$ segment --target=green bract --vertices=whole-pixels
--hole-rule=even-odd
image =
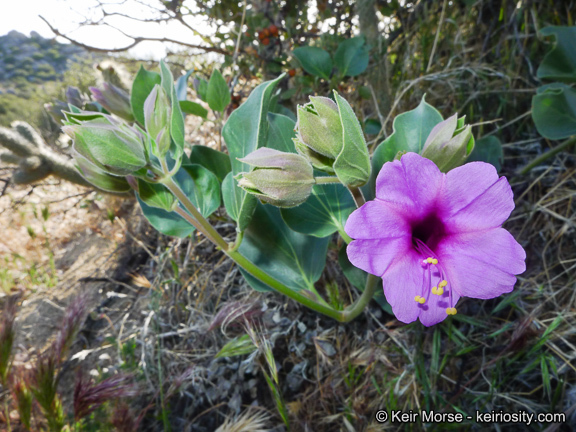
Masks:
[[[298,135],[294,140],[296,150],[310,161],[315,168],[330,173],[335,173],[343,185],[355,187],[361,186],[367,182],[370,176],[370,159],[361,126],[348,102],[334,91],[335,102],[328,98],[322,97],[310,97],[311,102],[303,106],[298,107],[298,122],[296,126]]]
[[[103,116],[93,120],[85,121],[80,124],[71,124],[64,127],[63,131],[74,139],[74,150],[90,162],[109,174],[123,176],[134,173],[145,166],[147,162],[142,135],[135,129],[123,123],[118,122],[108,116]]]
[[[155,85],[152,91],[146,99],[144,105],[144,110],[145,126],[148,133],[155,141],[155,145],[152,149],[155,155],[159,157],[163,157],[169,149],[171,141],[170,139],[169,124],[171,117],[171,106],[170,101],[166,92],[160,85]]]
[[[310,195],[312,187],[315,183],[312,167],[305,158],[297,154],[281,152],[270,148],[260,148],[239,161],[256,168],[250,172],[242,172],[235,177],[238,181],[238,185],[248,192],[258,197],[261,201],[272,204],[278,207],[292,207],[302,204]]]
[[[459,119],[455,113],[454,115],[436,125],[430,133],[425,143],[421,154],[435,163],[443,173],[463,164],[474,148],[474,141],[471,131],[471,126],[465,126],[458,128]]]

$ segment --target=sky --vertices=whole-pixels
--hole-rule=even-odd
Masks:
[[[99,18],[100,15],[95,7],[99,2],[93,0],[0,0],[4,4],[0,16],[0,36],[14,30],[29,35],[32,30],[47,38],[51,38],[55,36],[46,24],[37,16],[42,14],[55,28],[81,42],[101,48],[116,48],[128,45],[131,40],[109,27],[83,27],[79,25],[86,17]],[[167,37],[178,40],[184,40],[190,43],[201,43],[200,39],[191,35],[189,31],[177,23],[173,23],[169,25],[145,24],[121,17],[109,17],[110,22],[119,27],[127,34],[138,35],[146,35],[156,37]],[[159,2],[153,0],[105,0],[109,10],[141,18],[150,16],[150,10],[138,3],[154,5]],[[131,50],[130,54],[139,59],[160,59],[166,54],[166,46],[158,42],[143,42]],[[204,22],[190,23],[201,33],[206,34],[210,30]],[[66,42],[59,37],[59,42]]]

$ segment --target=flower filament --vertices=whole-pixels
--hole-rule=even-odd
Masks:
[[[422,306],[430,299],[430,294],[442,297],[447,297],[448,305],[445,312],[449,315],[455,315],[457,311],[453,304],[452,293],[452,289],[447,289],[448,283],[447,276],[438,259],[428,246],[419,239],[415,239],[415,247],[418,252],[427,257],[420,262],[424,270],[422,290],[422,295],[415,296],[414,300]],[[433,276],[439,279],[437,284],[428,289],[432,284]]]

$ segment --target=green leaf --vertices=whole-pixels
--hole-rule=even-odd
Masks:
[[[174,175],[173,179],[204,217],[207,217],[219,208],[221,200],[220,191],[220,186],[217,177],[207,169],[199,165],[193,164],[189,164],[181,167],[178,172]],[[138,200],[142,208],[144,214],[154,228],[166,235],[180,237],[186,237],[194,231],[194,227],[176,213],[159,208],[153,207],[145,203],[139,195]]]
[[[236,221],[241,232],[247,227],[256,201],[255,197],[238,187],[233,177],[241,172],[249,172],[251,169],[249,165],[243,163],[238,160],[253,152],[258,148],[267,145],[269,123],[266,119],[273,91],[278,83],[284,76],[284,74],[273,80],[265,82],[256,87],[245,102],[231,114],[222,131],[222,135],[229,151],[232,168],[232,172],[224,181],[222,187],[224,202],[227,212],[232,219]]]
[[[334,64],[339,70],[342,76],[356,76],[364,72],[368,65],[369,59],[368,48],[363,37],[353,37],[342,42],[339,45],[334,56]]]
[[[349,186],[362,186],[370,179],[371,166],[370,159],[366,143],[361,126],[350,104],[343,98],[338,93],[334,92],[335,99],[338,107],[343,129],[343,147],[336,159],[333,166],[335,173],[343,184]]]
[[[231,164],[229,156],[224,153],[203,145],[194,145],[192,147],[190,157],[189,156],[190,163],[183,163],[183,165],[197,164],[202,166],[216,175],[220,183],[223,182],[228,173],[231,171]]]
[[[141,200],[148,206],[162,209],[171,212],[175,204],[175,199],[172,193],[162,185],[149,183],[141,179],[138,179],[138,194]]]
[[[279,151],[296,153],[296,151],[292,139],[296,136],[295,127],[295,121],[287,116],[281,114],[269,113],[268,117],[269,127],[267,145],[265,146]]]
[[[238,230],[244,231],[250,222],[255,208],[258,201],[256,197],[246,192],[237,185],[233,172],[230,172],[225,178],[222,184],[222,195],[225,208],[228,214],[237,224]]]
[[[372,157],[372,172],[368,188],[366,190],[369,197],[374,197],[375,181],[384,163],[393,160],[399,151],[420,153],[425,143],[428,136],[434,127],[439,123],[443,121],[442,115],[433,107],[425,102],[425,97],[423,97],[419,105],[414,110],[408,111],[399,115],[394,119],[393,126],[393,133],[377,147]]]
[[[350,193],[343,185],[337,184],[325,184],[314,186],[312,193],[306,202],[297,207],[281,209],[282,218],[292,230],[317,237],[327,237],[337,231],[344,234],[344,226],[348,217],[356,208],[354,201]]]
[[[199,104],[194,102],[188,101],[182,101],[182,99],[179,103],[181,109],[183,113],[195,115],[206,119],[208,112],[206,108]]]
[[[364,131],[366,135],[376,135],[380,132],[382,127],[380,122],[378,120],[374,119],[367,119],[364,126]]]
[[[494,136],[486,136],[488,137],[483,137],[476,141],[474,149],[468,158],[466,162],[477,161],[481,161],[489,163],[495,166],[496,170],[499,171],[501,167],[503,156],[502,144],[498,138]]]
[[[170,99],[171,105],[170,134],[173,139],[170,152],[174,159],[178,160],[181,156],[183,152],[185,134],[184,119],[176,93],[174,85],[174,79],[171,72],[162,60],[160,64],[161,72],[161,84]]]
[[[141,198],[137,196],[140,205],[143,213],[146,218],[155,229],[165,235],[183,238],[191,234],[196,229],[175,212],[171,212],[158,208],[149,206],[143,202]]]
[[[553,48],[544,58],[537,71],[538,78],[572,83],[576,82],[576,50],[575,46],[576,36],[576,26],[569,27],[565,26],[549,26],[540,30],[538,34],[541,38],[551,36],[556,40]]]
[[[364,292],[367,277],[367,273],[351,264],[348,258],[345,245],[339,250],[338,257],[338,261],[344,275],[352,285],[361,291]],[[379,279],[378,287],[373,298],[381,307],[385,311],[393,316],[393,314],[391,307],[384,296],[381,279]]]
[[[216,354],[215,358],[231,357],[250,354],[258,349],[253,343],[249,335],[246,334],[241,336],[237,337],[225,344],[225,346]]]
[[[208,82],[203,78],[196,76],[193,81],[193,84],[197,95],[202,101],[207,102],[207,96]]]
[[[175,87],[177,99],[180,101],[186,101],[187,97],[188,80],[189,76],[193,73],[194,69],[192,69],[188,71],[184,75],[180,76],[176,82],[176,86]]]
[[[133,82],[130,99],[131,99],[131,105],[134,116],[140,125],[144,126],[145,122],[144,117],[144,102],[156,84],[161,84],[161,77],[158,73],[145,70],[143,66],[141,66]]]
[[[314,284],[320,277],[325,266],[329,239],[312,237],[292,231],[283,221],[278,208],[268,205],[257,204],[251,223],[245,232],[244,238],[239,250],[242,255],[271,276],[294,290],[309,290],[314,291]],[[267,291],[272,290],[267,285],[257,280],[245,271],[240,269],[242,273],[253,288],[260,291]]]
[[[212,172],[200,165],[195,164],[183,165],[175,175],[173,179],[203,216],[207,217],[217,210],[220,205],[221,201],[220,184],[218,178]]]
[[[304,70],[310,74],[324,78],[324,79],[329,81],[333,66],[332,61],[329,53],[322,49],[317,47],[306,46],[304,47],[297,48],[293,51],[293,55],[298,59]]]
[[[532,99],[532,116],[538,132],[544,137],[555,140],[563,139],[576,134],[576,89],[560,83],[556,83],[539,89],[537,94]]]
[[[212,110],[222,112],[231,103],[231,95],[227,84],[220,72],[216,69],[214,69],[208,83],[207,91],[206,95],[208,104]]]

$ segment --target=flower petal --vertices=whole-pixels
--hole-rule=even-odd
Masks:
[[[411,249],[411,241],[410,237],[398,237],[400,238],[378,239],[362,239],[352,241],[347,247],[347,254],[350,261],[354,266],[374,275],[381,276],[386,272],[393,260],[399,256],[401,256]]]
[[[450,283],[459,294],[468,297],[484,299],[489,299],[512,291],[516,280],[515,275],[523,273],[526,269],[525,262],[526,255],[524,250],[507,230],[501,228],[497,228],[485,231],[456,234],[449,236],[440,242],[436,251],[439,260],[446,272]]]
[[[456,290],[452,290],[452,298],[450,298],[450,287],[448,286],[444,288],[444,292],[441,296],[430,293],[425,304],[420,306],[421,311],[420,312],[419,318],[423,325],[428,327],[436,324],[444,320],[447,316],[446,309],[450,307],[455,307],[460,297]]]
[[[415,321],[421,312],[422,305],[415,301],[415,296],[423,295],[423,269],[421,265],[421,257],[414,250],[410,249],[404,253],[397,255],[395,260],[389,267],[382,277],[384,292],[386,299],[392,308],[393,312],[397,319],[405,323],[409,323]]]
[[[499,227],[509,216],[514,207],[513,193],[508,182],[505,177],[499,178],[495,168],[490,164],[479,162],[473,162],[454,169],[447,173],[442,196],[440,200],[440,207],[445,215],[443,219],[451,232],[460,232],[477,231]]]
[[[411,228],[405,217],[395,211],[394,207],[383,201],[375,200],[366,203],[350,215],[346,223],[345,228],[346,233],[354,239],[375,239],[399,237],[411,235]]]
[[[442,187],[444,176],[433,162],[415,153],[407,153],[401,157],[400,161],[387,162],[383,166],[376,180],[376,197],[391,204],[416,218],[427,212],[433,206]]]

